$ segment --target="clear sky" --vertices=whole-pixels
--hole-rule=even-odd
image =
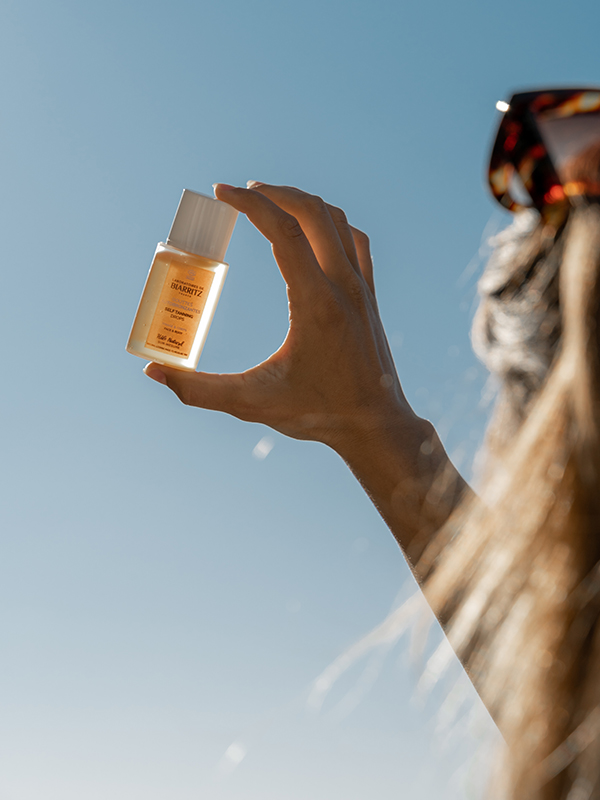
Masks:
[[[520,87],[600,83],[597,0],[567,4],[551,0],[276,1],[6,0],[1,5],[1,208],[3,269],[2,555],[0,562],[0,797],[10,800],[304,800],[478,797],[467,758],[491,724],[474,733],[438,735],[446,689],[416,703],[419,666],[408,654],[408,638],[381,656],[380,675],[352,713],[337,703],[355,686],[368,659],[347,672],[316,716],[306,704],[311,684],[336,658],[383,619],[410,578],[396,544],[342,462],[320,445],[296,442],[225,416],[183,407],[167,390],[142,376],[143,362],[125,353],[125,343],[156,242],[165,239],[183,187],[207,193],[214,181],[242,184],[248,179],[299,185],[346,209],[352,223],[370,233],[380,304],[406,393],[418,412],[432,418],[466,476],[488,412],[480,404],[486,374],[470,353],[469,336],[482,233],[505,224],[482,185],[485,161],[497,118],[495,103]],[[254,365],[279,345],[287,329],[284,288],[264,239],[240,218],[227,256],[231,267],[200,368],[224,373]]]

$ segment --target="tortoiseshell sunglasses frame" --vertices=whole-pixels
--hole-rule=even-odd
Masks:
[[[493,195],[503,207],[511,211],[517,211],[532,206],[538,209],[545,220],[556,226],[560,225],[566,217],[571,206],[582,193],[574,185],[563,186],[542,138],[536,119],[537,113],[554,111],[557,118],[566,118],[600,111],[600,89],[590,88],[571,89],[549,89],[516,93],[511,98],[503,115],[492,150],[488,175],[490,187]],[[509,192],[513,171],[517,172],[532,201],[532,205],[524,205],[513,198]]]

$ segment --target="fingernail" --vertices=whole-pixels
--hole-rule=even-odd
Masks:
[[[255,181],[253,180],[249,180],[246,185],[248,189],[251,189],[264,185],[262,182]]]
[[[212,189],[216,191],[217,187],[220,191],[230,191],[236,188],[234,186],[222,183],[216,183],[212,185]]]
[[[143,370],[144,374],[153,380],[165,385],[167,382],[165,374],[158,368],[152,364],[148,364]]]

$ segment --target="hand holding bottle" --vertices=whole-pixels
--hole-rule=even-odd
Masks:
[[[262,363],[242,373],[224,375],[188,372],[150,363],[145,374],[171,388],[184,404],[223,411],[246,421],[260,422],[290,437],[320,441],[332,447],[347,461],[404,547],[417,535],[440,524],[440,514],[445,518],[465,485],[450,463],[431,424],[414,414],[400,386],[375,299],[371,258],[367,236],[349,225],[343,211],[295,188],[252,183],[248,189],[216,185],[215,196],[245,215],[272,244],[274,256],[287,286],[290,325],[287,336],[280,348]],[[443,479],[445,490],[436,495],[436,508],[427,508],[427,496],[437,478]]]
[[[383,417],[400,414],[412,418],[412,413],[401,390],[375,302],[371,260],[367,236],[349,226],[342,211],[294,188],[256,185],[249,189],[235,189],[217,184],[215,196],[246,215],[273,245],[273,251],[287,286],[290,315],[290,329],[282,346],[263,363],[239,375],[214,375],[183,372],[152,364],[146,371],[152,377],[164,374],[166,384],[187,404],[224,411],[245,420],[260,422],[294,438],[319,440],[341,450],[346,437],[367,436]]]

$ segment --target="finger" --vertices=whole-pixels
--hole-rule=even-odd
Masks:
[[[271,185],[250,181],[248,185],[250,189],[269,198],[281,208],[296,218],[306,235],[317,259],[326,275],[336,283],[342,283],[355,273],[326,203],[319,196],[311,195],[293,187]]]
[[[368,236],[360,230],[350,226],[353,239],[357,254],[359,266],[364,279],[374,295],[375,295],[373,264],[370,248],[370,242]]]
[[[358,274],[361,274],[360,266],[352,232],[345,213],[341,208],[334,206],[330,204],[326,204],[343,246],[346,256]]]
[[[369,248],[368,237],[360,231],[349,224],[346,214],[343,209],[328,203],[326,203],[327,208],[335,226],[339,236],[347,258],[354,268],[356,273],[365,278],[364,270],[361,267],[354,238],[354,232],[362,236],[366,239],[366,246],[367,254],[365,260],[365,267],[368,277],[367,283],[373,292],[374,290],[373,285],[372,264],[368,248]]]
[[[240,411],[240,399],[244,383],[242,376],[238,374],[223,374],[201,373],[181,370],[150,362],[143,370],[146,375],[152,379],[167,386],[175,393],[184,404],[202,408],[221,411],[238,416]]]
[[[286,283],[298,295],[309,295],[322,287],[324,277],[314,252],[298,220],[261,193],[217,183],[214,188],[217,199],[227,203],[247,216],[252,223],[273,244],[273,251],[279,268]]]

